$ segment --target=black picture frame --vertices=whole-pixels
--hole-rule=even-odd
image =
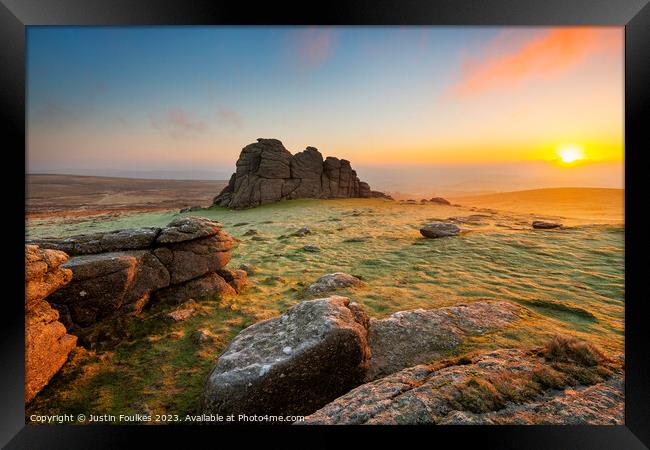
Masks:
[[[341,440],[341,433],[360,432],[364,437],[413,434],[433,444],[448,442],[456,445],[471,442],[484,448],[516,448],[627,449],[646,448],[650,443],[650,397],[647,377],[650,369],[643,284],[648,236],[643,219],[643,189],[648,165],[642,162],[648,144],[644,137],[650,105],[650,7],[647,0],[432,0],[328,2],[279,5],[275,2],[259,2],[155,0],[0,0],[0,88],[5,174],[4,203],[5,257],[4,284],[11,287],[2,304],[2,332],[0,356],[0,443],[7,448],[116,448],[132,444],[140,437],[187,444],[188,437],[226,444],[224,433],[237,434],[239,441],[280,433],[283,439],[293,437],[307,445],[316,430],[320,442]],[[48,25],[212,25],[279,24],[348,25],[625,25],[625,265],[626,300],[625,329],[626,362],[625,373],[625,426],[459,426],[414,428],[372,427],[361,429],[354,427],[259,427],[261,432],[249,433],[235,426],[229,428],[168,426],[163,427],[91,426],[26,426],[24,422],[24,305],[20,298],[24,293],[23,273],[24,249],[20,237],[25,231],[24,177],[26,144],[25,123],[25,39],[27,26]]]

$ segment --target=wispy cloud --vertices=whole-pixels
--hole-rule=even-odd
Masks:
[[[217,117],[220,123],[228,124],[237,129],[241,127],[242,121],[241,117],[238,112],[231,108],[225,107],[221,107],[217,112]]]
[[[452,86],[450,92],[460,96],[470,96],[501,88],[508,87],[532,79],[541,79],[556,76],[567,72],[582,64],[586,59],[595,54],[622,47],[622,33],[617,29],[612,28],[606,29],[571,27],[573,28],[558,28],[532,36],[513,49],[511,42],[512,32],[506,31],[485,46],[487,50],[479,57],[468,58],[464,61],[460,80]]]
[[[318,67],[330,58],[333,53],[336,38],[335,31],[331,29],[309,27],[290,32],[290,50],[297,58],[300,64],[305,68],[311,68]]]
[[[182,108],[173,108],[161,115],[153,115],[151,118],[151,123],[155,128],[167,133],[175,139],[192,136],[203,132],[207,130],[207,125],[202,121],[193,117]]]

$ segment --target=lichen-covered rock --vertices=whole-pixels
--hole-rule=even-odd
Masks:
[[[216,273],[212,272],[205,275],[180,284],[171,285],[165,288],[158,290],[154,293],[154,301],[159,302],[173,304],[177,304],[185,302],[190,299],[194,299],[198,300],[214,298],[221,298],[234,295],[237,293],[234,288]]]
[[[183,242],[217,235],[222,229],[222,225],[219,223],[206,218],[192,216],[190,217],[180,217],[175,219],[160,231],[156,239],[156,244],[165,244]]]
[[[455,236],[460,233],[460,228],[456,224],[443,222],[432,222],[425,225],[420,229],[420,233],[427,238],[437,238]]]
[[[202,395],[202,410],[207,413],[232,414],[259,414],[304,415],[316,410],[360,383],[367,366],[370,355],[367,343],[367,318],[361,309],[350,303],[346,297],[334,297],[301,302],[279,317],[257,323],[239,333],[218,359],[206,382]]]
[[[70,282],[72,275],[71,271],[60,266],[69,258],[66,254],[60,251],[52,250],[43,250],[33,245],[25,245],[25,392],[25,403],[30,402],[34,397],[49,381],[56,374],[66,361],[69,354],[76,345],[77,337],[68,334],[64,325],[58,321],[59,315],[57,311],[53,309],[45,299],[54,292]]]
[[[550,358],[538,349],[503,349],[430,365],[418,365],[359,386],[307,417],[300,424],[439,424],[462,423],[538,424],[543,423],[563,424],[570,423],[582,424],[623,423],[623,396],[621,379],[622,367],[608,358],[592,363],[582,360],[561,360]],[[560,412],[565,405],[569,408],[565,413]],[[573,419],[566,418],[570,413]]]
[[[308,147],[302,152],[292,155],[278,139],[259,139],[257,142],[244,147],[236,164],[237,169],[230,179],[229,183],[214,200],[214,204],[231,208],[247,208],[288,199],[307,198],[388,197],[378,191],[371,191],[367,183],[362,183],[348,161],[332,157],[323,158],[319,151],[313,147]]]
[[[234,294],[246,285],[246,274],[242,271],[228,272],[232,286],[214,272],[224,270],[231,257],[231,252],[236,240],[223,230],[220,223],[206,218],[189,216],[176,218],[164,228],[140,228],[90,234],[61,239],[42,239],[50,248],[67,248],[76,255],[66,261],[68,255],[54,250],[39,250],[31,245],[26,247],[27,299],[44,297],[54,290],[59,278],[72,278],[71,283],[49,296],[50,303],[59,311],[61,322],[88,348],[106,347],[105,343],[115,343],[124,337],[129,317],[138,314],[151,298],[172,303],[182,303],[191,298],[208,298]]]
[[[50,297],[50,302],[62,313],[61,320],[73,332],[93,325],[113,315],[118,311],[122,314],[137,314],[149,299],[149,292],[169,285],[169,273],[165,267],[149,250],[136,250],[135,251],[115,252],[94,255],[74,256],[63,266],[73,271],[73,282],[59,290]]]
[[[607,381],[586,387],[582,386],[575,388],[570,387],[562,390],[554,390],[547,393],[538,400],[523,404],[512,403],[498,411],[480,414],[466,411],[452,413],[439,423],[443,425],[569,425],[623,425],[625,400],[623,376],[619,374],[614,376]]]
[[[521,308],[511,303],[502,301],[480,302],[428,310],[421,309],[397,312],[385,319],[371,319],[369,330],[369,344],[373,355],[365,380],[373,380],[417,364],[428,363],[440,358],[463,343],[468,337],[479,335],[510,325],[518,319],[517,313]]]
[[[360,279],[351,275],[341,272],[335,272],[337,273],[328,274],[323,276],[305,290],[305,294],[309,296],[318,295],[326,292],[330,292],[339,289],[359,285],[362,283]]]
[[[76,346],[77,338],[67,333],[65,326],[58,321],[59,315],[45,300],[38,300],[31,303],[25,317],[25,403],[30,402],[34,397],[50,380],[59,370],[67,360],[69,354]]]
[[[43,248],[61,250],[71,256],[103,253],[126,250],[132,250],[143,249],[151,247],[157,236],[161,228],[151,227],[142,228],[124,229],[106,232],[102,232],[80,235],[64,238],[47,238],[31,240],[27,243],[33,243],[38,245]]]
[[[25,245],[25,301],[26,305],[41,300],[71,281],[73,272],[66,268],[61,267],[68,259],[68,255],[61,251],[53,250],[44,250],[35,245]]]
[[[225,232],[221,231],[210,237],[175,243],[156,248],[153,253],[169,271],[171,284],[177,284],[224,268],[229,262],[231,257],[230,250],[235,242]]]

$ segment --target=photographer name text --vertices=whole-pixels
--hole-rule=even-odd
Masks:
[[[172,423],[176,422],[185,423],[233,423],[282,422],[289,423],[304,421],[304,416],[288,416],[263,414],[257,415],[235,414],[224,415],[216,414],[177,415],[173,414],[102,414],[98,415],[94,414],[60,414],[58,415],[30,415],[29,420],[34,423],[45,424],[68,423],[83,423],[87,424],[100,423]]]

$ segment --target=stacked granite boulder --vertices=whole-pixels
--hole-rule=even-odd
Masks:
[[[244,147],[236,164],[236,171],[231,177],[229,183],[214,200],[215,205],[237,209],[248,208],[283,200],[303,198],[353,198],[390,197],[380,192],[371,190],[369,185],[358,178],[349,161],[332,157],[323,158],[322,154],[314,147],[308,147],[303,151],[292,155],[278,139],[261,139],[257,142]]]
[[[81,235],[63,239],[43,239],[30,241],[42,247],[62,251],[71,256],[62,267],[72,272],[72,281],[51,295],[49,301],[61,313],[61,320],[70,332],[78,336],[82,345],[90,348],[122,338],[124,320],[140,312],[151,300],[177,304],[187,300],[236,294],[246,283],[246,273],[241,270],[226,269],[235,240],[223,230],[220,223],[199,217],[182,217],[174,220],[164,228],[148,227]]]

